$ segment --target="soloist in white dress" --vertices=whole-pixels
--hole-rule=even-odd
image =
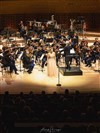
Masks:
[[[47,72],[48,76],[52,77],[56,77],[57,75],[57,71],[56,58],[55,52],[51,52],[53,53],[48,53],[47,62]]]

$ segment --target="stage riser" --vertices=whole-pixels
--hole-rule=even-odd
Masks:
[[[88,40],[88,43],[94,43],[95,39],[93,40]],[[79,39],[79,42],[83,41],[81,40],[83,39]]]
[[[74,76],[83,75],[82,72],[76,72],[78,73],[73,72],[75,73],[71,72],[69,73],[67,72],[62,72],[60,73],[64,76]]]
[[[76,69],[76,71],[72,69],[73,70],[69,70],[65,71],[67,70],[63,67],[59,68],[60,73],[64,76],[74,76],[83,75],[83,73],[80,69]]]
[[[96,32],[96,34],[94,33],[95,34],[91,33],[93,34],[89,33],[85,33],[84,36],[91,37],[100,37],[100,33],[97,34]],[[83,36],[83,34],[81,33],[79,33],[79,36]]]

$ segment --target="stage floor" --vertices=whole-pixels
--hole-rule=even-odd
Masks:
[[[58,76],[52,78],[47,76],[47,70],[46,72],[47,67],[45,65],[45,71],[42,72],[41,69],[42,68],[38,65],[35,66],[33,72],[30,74],[26,73],[28,72],[21,71],[21,73],[19,70],[19,75],[14,74],[10,74],[6,72],[3,73],[5,74],[0,73],[0,92],[1,94],[5,92],[5,91],[9,91],[11,93],[20,93],[21,91],[25,93],[30,93],[28,92],[32,91],[37,94],[41,93],[42,90],[46,91],[46,93],[52,93],[55,91],[58,93],[64,93],[65,89],[69,89],[70,92],[75,92],[75,90],[79,90],[81,92],[99,92],[100,90],[100,73],[94,71],[94,67],[85,67],[85,65],[81,63],[81,70],[83,71],[83,75],[69,76],[63,76],[60,72],[60,82],[58,82]],[[58,83],[62,84],[60,85],[62,86],[57,86]]]

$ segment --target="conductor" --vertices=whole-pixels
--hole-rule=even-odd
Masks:
[[[70,52],[71,48],[72,50],[71,43],[70,43],[66,44],[66,46],[64,48],[64,55],[65,59],[66,69],[70,70],[71,68],[70,64],[71,60]]]

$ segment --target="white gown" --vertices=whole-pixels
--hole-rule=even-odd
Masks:
[[[55,52],[51,52],[53,53],[48,53],[47,64],[47,72],[48,76],[52,77],[56,77],[57,75],[57,70],[56,59]]]

